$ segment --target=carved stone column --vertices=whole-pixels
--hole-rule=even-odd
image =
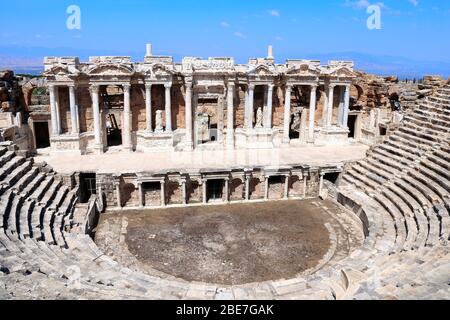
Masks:
[[[138,185],[139,201],[139,205],[141,208],[144,207],[145,203],[144,204],[144,199],[143,186],[142,182],[139,182]]]
[[[90,88],[91,95],[92,101],[93,119],[94,123],[94,130],[95,148],[103,150],[102,136],[101,129],[102,131],[101,125],[102,127],[100,114],[99,97],[99,86],[93,84]]]
[[[55,95],[56,115],[57,123],[56,121],[57,127],[57,134],[60,135],[62,134],[61,117],[60,99],[59,96],[59,87],[57,86],[55,86]]]
[[[290,131],[291,111],[291,99],[292,87],[293,86],[290,85],[286,86],[285,100],[284,121],[283,139],[283,143],[287,143],[287,145],[290,141],[290,135],[289,137]]]
[[[330,84],[329,87],[328,101],[327,116],[326,123],[326,127],[329,128],[332,126],[333,109],[334,99],[334,90],[335,86],[334,84]]]
[[[229,182],[229,180],[227,177],[224,181],[225,186],[224,186],[225,202],[227,202],[227,204],[230,200]]]
[[[115,184],[116,198],[117,206],[118,208],[122,208],[121,197],[120,182],[116,182]]]
[[[323,98],[322,118],[322,127],[325,128],[327,123],[327,112],[329,104],[328,94],[330,94],[327,91],[328,87],[325,83],[324,87]]]
[[[186,81],[186,98],[185,96],[186,104],[185,111],[186,139],[187,149],[192,150],[194,145],[193,140],[193,121],[192,100],[192,82],[190,81]]]
[[[254,92],[255,86],[252,84],[250,84],[248,90],[249,91],[248,98],[248,129],[253,129],[254,115]]]
[[[206,204],[208,200],[207,197],[207,179],[205,178],[203,179],[202,180],[202,198],[203,204]]]
[[[170,133],[171,131],[172,133],[172,124],[171,105],[171,91],[172,83],[166,83],[165,85],[164,83],[165,89],[165,104],[166,122],[166,126],[165,131]]]
[[[307,176],[304,172],[303,174],[303,197],[305,200],[307,193]]]
[[[310,143],[314,143],[314,138],[315,122],[316,106],[317,100],[316,102],[317,92],[317,85],[313,85],[311,86],[310,99],[309,120],[308,139]]]
[[[72,128],[71,133],[75,135],[79,134],[80,130],[79,129],[79,119],[78,110],[75,91],[75,86],[70,84],[69,89],[69,103],[70,105],[71,123]]]
[[[249,90],[247,87],[247,91],[246,89],[245,94],[244,113],[244,128],[248,128],[249,126],[248,122],[249,116],[249,110],[248,106],[249,100]]]
[[[265,182],[265,188],[264,199],[267,200],[269,199],[269,178],[270,177],[266,176],[263,178],[265,179],[264,184]]]
[[[273,84],[269,84],[267,90],[267,109],[266,118],[265,127],[269,129],[272,128],[273,108],[273,92],[274,86]]]
[[[338,118],[337,122],[339,127],[343,127],[343,123],[345,104],[344,100],[345,98],[345,91],[343,86],[339,86],[339,103],[338,114]]]
[[[132,116],[131,114],[130,95],[131,87],[128,83],[123,85],[124,97],[124,105],[123,126],[123,148],[130,151],[132,150],[131,128],[131,120]]]
[[[166,206],[165,188],[165,180],[161,180],[160,182],[161,186],[161,206],[164,207]]]
[[[322,194],[323,186],[324,182],[324,178],[325,172],[320,172],[320,176],[319,189],[319,196],[323,195]]]
[[[288,175],[285,176],[284,194],[284,199],[288,199],[289,197],[289,182],[290,176]]]
[[[235,138],[234,135],[234,100],[235,84],[231,82],[229,84],[228,82],[227,97],[227,147],[232,148],[234,147]]]
[[[344,105],[343,122],[342,121],[343,125],[344,128],[348,128],[349,106],[350,108],[350,85],[347,85],[345,88],[344,101]]]
[[[54,85],[50,85],[49,87],[50,105],[51,117],[52,135],[58,135],[58,125],[57,120],[58,122],[57,112],[57,108],[56,99],[57,89]]]
[[[250,183],[251,175],[249,174],[248,173],[245,177],[245,200],[250,200]]]
[[[152,124],[152,97],[151,93],[152,89],[152,84],[146,84],[145,87],[145,92],[146,100],[145,98],[146,110],[146,130],[149,134],[150,133],[153,131]]]

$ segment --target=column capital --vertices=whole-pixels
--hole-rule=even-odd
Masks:
[[[99,92],[99,85],[90,85],[89,90],[92,94],[98,94]]]
[[[317,89],[319,85],[315,83],[316,84],[312,84],[310,85],[311,89]]]
[[[147,89],[151,89],[153,85],[152,83],[145,83],[145,88]]]
[[[127,83],[123,84],[122,85],[124,93],[126,92],[127,93],[129,92],[131,88],[131,84]]]
[[[294,86],[290,84],[286,84],[286,91],[292,91],[293,87]]]
[[[268,84],[268,90],[273,91],[274,87],[275,87],[275,85],[271,83],[272,84]]]
[[[237,85],[233,82],[228,82],[227,85],[228,88],[233,87],[233,88]]]
[[[185,85],[186,90],[192,90],[193,88],[193,81],[191,80],[187,80],[189,81],[185,81],[184,85]]]
[[[330,89],[333,89],[338,85],[333,83],[328,83],[330,84],[328,85]]]
[[[250,84],[249,82],[248,87],[249,90],[254,90],[255,88],[255,84]]]
[[[166,82],[165,84],[164,82],[164,86],[166,89],[170,89],[172,86],[172,82]]]

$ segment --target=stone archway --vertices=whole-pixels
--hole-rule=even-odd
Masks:
[[[45,88],[46,93],[47,91],[47,83],[45,79],[43,78],[32,78],[31,80],[22,85],[22,92],[24,103],[25,111],[29,112],[30,110],[30,106],[33,105],[33,94],[40,93],[39,89],[40,90],[41,90]],[[35,91],[38,90],[38,92]],[[47,104],[49,103],[44,103]]]

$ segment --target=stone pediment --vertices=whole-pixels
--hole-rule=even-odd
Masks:
[[[94,65],[90,67],[87,71],[88,76],[89,75],[102,75],[123,76],[131,76],[134,72],[133,68],[131,66],[118,64],[119,65],[113,64],[97,64],[99,65]]]
[[[305,76],[318,76],[320,75],[320,71],[319,69],[315,67],[305,63],[306,64],[296,65],[291,67],[287,70],[286,74],[290,76],[296,76],[294,75]]]
[[[152,75],[156,77],[159,77],[170,76],[174,73],[165,66],[161,64],[156,64],[152,66],[151,71]]]
[[[355,75],[353,71],[346,67],[340,67],[330,72],[330,76],[337,77],[355,77]]]
[[[44,72],[44,76],[52,77],[50,76],[62,78],[69,77],[74,77],[79,76],[80,72],[75,66],[62,64],[56,64]]]
[[[273,66],[272,69],[270,66],[263,64],[261,64],[252,69],[248,72],[249,75],[258,76],[275,76],[276,74],[277,73],[273,70]]]

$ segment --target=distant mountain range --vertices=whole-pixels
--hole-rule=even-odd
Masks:
[[[342,52],[338,53],[317,54],[293,53],[279,58],[279,63],[289,58],[301,58],[315,60],[320,60],[324,63],[330,60],[350,60],[355,62],[356,69],[375,74],[387,76],[388,75],[395,75],[402,79],[407,78],[420,78],[426,75],[440,75],[446,78],[450,78],[450,62],[428,61],[420,61],[402,57],[392,56],[376,55],[354,52]],[[78,56],[83,61],[88,60],[89,56],[116,55],[121,55],[130,56],[136,61],[140,61],[144,55],[144,51],[140,52],[135,51],[115,50],[93,50],[66,48],[27,47],[15,46],[0,46],[0,69],[13,69],[16,73],[39,74],[43,71],[43,60],[45,56]],[[170,53],[176,61],[181,61],[183,55],[174,53]],[[244,61],[239,61],[239,56],[237,62],[246,62]]]

